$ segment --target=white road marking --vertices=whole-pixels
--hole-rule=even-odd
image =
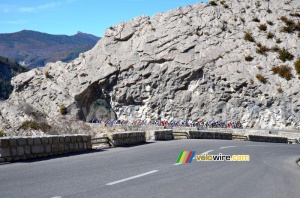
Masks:
[[[221,147],[218,149],[224,149],[229,148],[236,147],[238,146],[224,146],[226,147]]]
[[[245,145],[248,146],[255,146],[253,147],[260,146],[270,146],[268,145]]]
[[[154,171],[150,171],[145,173],[130,177],[123,179],[113,182],[106,184],[107,185],[113,185],[123,182],[127,181],[141,177],[154,173],[159,171],[157,170],[152,170]]]
[[[180,165],[180,163],[176,163],[173,165]]]
[[[211,150],[204,152],[199,155],[204,155],[209,153],[210,152],[214,151],[215,150]]]
[[[63,198],[60,196],[54,196],[56,197],[51,197],[54,198]]]

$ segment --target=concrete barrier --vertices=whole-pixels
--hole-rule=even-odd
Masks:
[[[232,140],[232,134],[230,133],[212,132],[200,131],[189,131],[190,139],[219,139]]]
[[[68,153],[84,151],[92,149],[91,136],[87,135],[64,135],[62,136],[53,136],[31,137],[18,137],[0,138],[0,158],[2,158],[2,161],[10,161],[23,160],[32,158],[49,156]]]
[[[288,138],[282,137],[276,137],[264,136],[260,136],[250,135],[248,136],[249,141],[265,142],[281,143],[288,143]]]
[[[145,143],[146,141],[146,136],[145,132],[139,131],[134,131],[130,132],[118,132],[108,133],[107,136],[111,141],[111,142],[115,147],[120,146],[131,145]]]
[[[147,131],[146,134],[146,139],[147,141],[156,140],[173,140],[174,138],[173,134],[173,130],[171,129],[167,129],[163,130],[159,130]]]

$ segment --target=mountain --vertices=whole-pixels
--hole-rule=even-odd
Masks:
[[[13,89],[13,87],[10,82],[12,78],[13,77],[20,73],[28,71],[29,70],[25,68],[20,65],[14,61],[8,59],[0,56],[0,100],[3,100],[8,98]]]
[[[193,120],[206,119],[239,120],[246,128],[294,128],[300,124],[300,115],[299,66],[300,62],[299,11],[300,1],[279,1],[275,0],[265,1],[248,0],[248,1],[234,0],[230,1],[214,1],[182,7],[163,13],[155,14],[152,18],[140,16],[125,23],[121,23],[107,29],[103,37],[92,50],[83,53],[76,59],[68,63],[59,62],[49,63],[44,67],[35,69],[17,76],[12,81],[14,90],[10,98],[1,105],[1,113],[6,124],[4,130],[17,132],[24,120],[36,120],[37,111],[51,126],[69,126],[68,121],[74,121],[71,126],[94,117],[101,118],[110,117],[120,119],[188,119]]]
[[[18,62],[27,67],[32,68],[43,66],[49,62],[55,62],[60,60],[67,62],[74,59],[81,53],[91,49],[97,43],[100,38],[92,35],[79,32],[73,36],[59,35],[54,35],[33,31],[28,30],[24,30],[19,32],[7,34],[0,34],[0,55],[9,58]]]

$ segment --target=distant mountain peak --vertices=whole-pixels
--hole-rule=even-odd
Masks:
[[[63,35],[54,35],[40,32],[32,30],[27,30],[25,29],[18,32],[4,34],[0,34],[0,55],[7,57],[31,68],[40,67],[45,65],[46,63],[51,62],[62,61],[67,62],[77,57],[81,53],[89,50],[98,42],[100,38],[91,34],[87,34],[80,31],[77,32],[77,34],[71,36]]]

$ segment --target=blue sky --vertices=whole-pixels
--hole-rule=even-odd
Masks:
[[[80,31],[92,34],[99,36],[103,35],[105,29],[120,22],[127,21],[139,15],[147,15],[151,17],[153,14],[170,10],[180,6],[184,6],[198,2],[207,2],[207,0],[0,0],[0,33],[10,33],[20,31],[25,29],[38,31],[53,34],[60,34],[73,35]]]

